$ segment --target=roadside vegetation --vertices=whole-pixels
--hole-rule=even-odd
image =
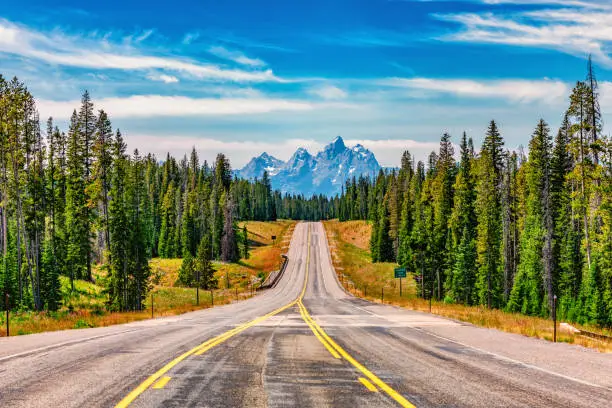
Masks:
[[[330,246],[334,267],[343,286],[354,295],[375,302],[381,302],[381,293],[385,303],[420,311],[430,312],[430,301],[417,296],[417,285],[411,273],[402,282],[402,298],[399,293],[399,279],[394,279],[394,269],[399,266],[395,263],[373,263],[369,248],[369,239],[371,232],[371,225],[365,221],[350,221],[342,222],[333,220],[324,222],[326,232]],[[528,316],[517,313],[511,313],[496,309],[489,309],[484,306],[468,306],[460,304],[451,304],[433,299],[431,303],[431,313],[480,326],[552,341],[553,337],[553,325],[551,320],[538,317]],[[556,341],[575,344],[596,349],[603,352],[612,352],[612,342],[594,339],[558,329]],[[612,331],[598,327],[573,324],[576,328],[610,336]]]
[[[212,291],[200,289],[200,304],[196,305],[196,288],[179,286],[178,277],[182,258],[153,258],[149,263],[151,270],[151,288],[142,311],[112,312],[107,309],[108,296],[105,292],[106,271],[99,267],[94,267],[93,271],[95,283],[84,280],[75,280],[73,291],[68,277],[60,277],[62,306],[59,310],[38,312],[29,310],[13,311],[10,317],[10,330],[12,336],[50,331],[108,326],[151,318],[151,300],[153,300],[153,311],[154,317],[174,315],[223,304],[245,299],[252,296],[258,282],[265,278],[268,273],[278,268],[281,254],[287,251],[291,235],[295,226],[295,221],[280,220],[273,222],[250,221],[239,223],[239,229],[247,225],[250,249],[248,258],[242,258],[236,263],[213,262],[219,288]],[[0,336],[6,335],[6,322],[4,312],[0,317]],[[270,240],[272,235],[278,238],[274,241]]]

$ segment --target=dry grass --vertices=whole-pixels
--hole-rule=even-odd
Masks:
[[[21,335],[51,331],[108,326],[142,320],[151,318],[151,297],[148,297],[143,311],[125,312],[107,312],[103,309],[83,309],[72,311],[66,309],[56,312],[24,312],[12,314],[10,325],[11,335]],[[156,288],[152,290],[154,309],[154,317],[158,317],[182,314],[191,311],[208,308],[212,306],[210,291],[200,291],[200,304],[196,306],[196,298],[195,289],[189,288]],[[251,296],[250,290],[239,289],[237,295],[236,288],[232,290],[214,290],[214,305],[220,305],[247,298]],[[0,336],[6,336],[4,316],[0,321]]]
[[[353,221],[339,222],[334,220],[328,222],[334,224],[334,232],[338,234],[339,237],[343,242],[352,244],[358,248],[369,251],[369,245],[372,226],[368,222],[362,221]]]
[[[402,297],[399,296],[399,281],[393,277],[393,270],[397,265],[388,263],[372,264],[367,244],[363,246],[362,241],[370,238],[367,223],[362,221],[343,223],[333,220],[324,222],[325,228],[332,251],[332,257],[335,268],[344,286],[354,294],[374,302],[381,302],[381,294],[385,303],[422,311],[429,312],[429,301],[416,297],[416,284],[411,276],[402,281]],[[553,340],[553,325],[550,320],[496,310],[489,310],[482,307],[443,303],[434,301],[431,305],[431,312],[435,314],[485,327],[547,340]],[[612,342],[599,340],[571,333],[558,331],[556,340],[596,349],[602,352],[612,352]],[[574,326],[578,328],[608,335],[612,334],[609,330],[594,327]],[[361,232],[363,237],[354,236]],[[360,247],[356,246],[357,242],[361,243]]]
[[[108,312],[105,307],[106,297],[103,291],[105,275],[105,271],[97,268],[93,271],[96,283],[75,280],[75,290],[71,291],[69,279],[62,277],[62,292],[63,296],[62,309],[56,312],[21,312],[11,313],[11,335],[18,335],[69,329],[106,326],[147,319],[151,317],[151,296],[146,299],[143,312]],[[290,238],[296,223],[292,221],[279,221],[275,222],[249,222],[247,226],[251,243],[251,256],[235,264],[215,263],[220,288],[213,292],[214,306],[244,299],[251,296],[251,283],[254,278],[264,279],[266,274],[278,268],[281,254],[287,251]],[[175,286],[182,259],[161,259],[157,258],[150,261],[153,285],[152,290],[155,317],[175,315],[212,306],[210,291],[200,291],[200,304],[196,305],[196,289]],[[0,314],[0,336],[6,335],[4,314]],[[276,234],[277,239],[274,245],[269,237]]]

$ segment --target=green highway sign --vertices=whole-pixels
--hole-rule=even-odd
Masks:
[[[406,278],[406,269],[405,267],[401,267],[399,268],[395,268],[394,273],[395,271],[395,278]]]

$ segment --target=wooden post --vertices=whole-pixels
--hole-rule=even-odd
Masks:
[[[557,336],[556,309],[557,297],[558,296],[554,295],[553,300],[553,307],[552,314],[554,327],[553,332],[553,342],[556,342],[557,340]]]
[[[381,287],[381,304],[384,304],[384,287]]]
[[[196,305],[200,306],[199,305],[199,296],[200,278],[200,272],[198,268],[196,275]]]
[[[5,297],[6,315],[6,336],[9,337],[10,335],[10,330],[9,332],[10,324],[9,326],[10,308],[9,297],[10,297],[8,293],[5,293]]]
[[[154,318],[154,295],[155,294],[151,293],[151,318]]]

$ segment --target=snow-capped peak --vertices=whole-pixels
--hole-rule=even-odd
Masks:
[[[323,194],[332,195],[339,194],[346,181],[351,178],[364,175],[374,177],[380,168],[379,164],[373,154],[366,148],[360,144],[347,148],[342,137],[338,136],[320,152],[313,156],[303,147],[298,148],[289,160],[285,163],[265,153],[251,160],[248,165],[237,173],[241,177],[260,178],[264,170],[269,172],[274,189],[279,189],[284,193],[311,195],[312,194]],[[254,161],[261,165],[254,166]],[[253,174],[254,171],[261,174]]]

